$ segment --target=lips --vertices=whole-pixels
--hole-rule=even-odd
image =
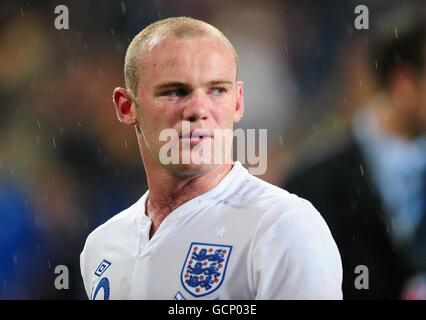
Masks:
[[[180,139],[186,139],[190,140],[191,143],[197,143],[202,141],[205,139],[211,138],[212,136],[210,131],[206,129],[194,129],[194,130],[187,133],[184,133],[180,135]]]

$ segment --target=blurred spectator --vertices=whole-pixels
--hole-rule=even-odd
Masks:
[[[37,299],[42,293],[41,288],[43,281],[38,275],[42,272],[44,266],[42,261],[45,256],[42,251],[44,239],[44,234],[41,229],[34,220],[32,211],[28,199],[15,183],[2,179],[0,186],[0,299]]]
[[[416,272],[426,269],[426,74],[426,17],[422,8],[398,8],[372,27],[371,53],[370,60],[381,90],[371,98],[369,104],[355,115],[350,129],[348,142],[321,160],[297,169],[286,179],[285,188],[311,201],[325,218],[340,249],[344,271],[343,289],[344,299],[389,299],[402,298],[402,289],[408,278]],[[369,289],[357,289],[354,284],[356,276],[355,269],[357,265],[366,265],[369,271]]]

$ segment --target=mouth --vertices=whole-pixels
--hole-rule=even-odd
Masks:
[[[182,140],[188,141],[192,144],[194,144],[199,143],[212,138],[212,136],[209,130],[203,129],[196,129],[188,133],[182,134],[178,137]]]

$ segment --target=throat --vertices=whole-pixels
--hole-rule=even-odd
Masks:
[[[151,239],[157,231],[163,221],[176,209],[185,203],[202,194],[212,189],[225,177],[228,172],[232,169],[233,165],[221,166],[217,172],[210,172],[203,176],[195,177],[181,181],[169,181],[170,188],[164,188],[164,184],[161,187],[151,183],[149,195],[145,203],[145,213],[150,218],[152,223],[149,233],[149,239]]]
[[[149,232],[149,241],[152,238],[159,228],[161,224],[168,215],[172,212],[172,208],[169,206],[166,207],[161,209],[161,210],[153,208],[150,204],[150,201],[149,196],[145,204],[145,214],[150,218],[151,222],[151,226]]]
[[[159,228],[153,225],[155,224],[151,224],[151,227],[149,233],[149,240],[151,240],[154,235],[158,229]]]

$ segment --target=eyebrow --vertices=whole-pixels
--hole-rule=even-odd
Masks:
[[[172,82],[168,82],[155,86],[155,91],[160,91],[166,89],[178,87],[188,87],[188,85],[184,83],[176,81],[170,81]]]
[[[213,85],[226,84],[228,84],[233,85],[234,83],[233,81],[225,80],[214,80],[216,81],[212,81],[207,84]]]
[[[155,86],[155,89],[154,87],[155,92],[163,91],[164,90],[174,88],[180,88],[185,87],[187,88],[191,86],[189,84],[177,81],[171,81]],[[232,81],[219,79],[221,80],[215,80],[208,82],[208,85],[221,85],[219,84],[226,85],[232,85],[233,83]]]

